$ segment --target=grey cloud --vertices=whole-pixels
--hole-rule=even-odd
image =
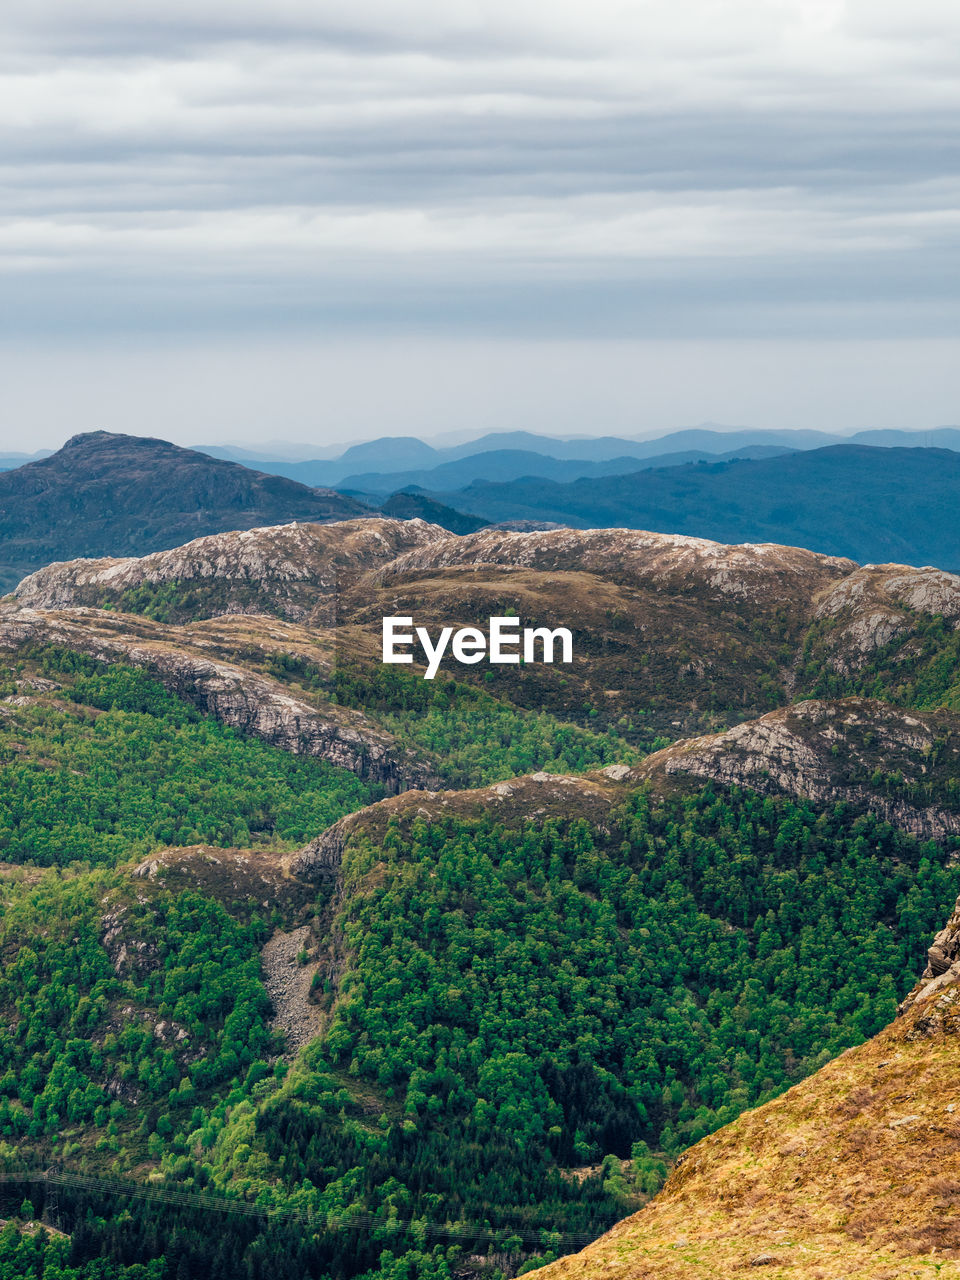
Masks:
[[[215,5],[209,0],[148,0],[122,11],[113,0],[8,0],[0,19],[0,107],[7,123],[0,144],[0,329],[8,338],[191,333],[198,342],[248,333],[459,336],[464,340],[598,338],[922,338],[960,333],[955,263],[960,248],[959,11],[945,0],[918,0],[906,21],[895,0],[689,0],[626,6],[613,0],[364,0],[355,4],[276,0],[267,23],[261,0]]]

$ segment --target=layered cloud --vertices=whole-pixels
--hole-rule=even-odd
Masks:
[[[937,331],[956,320],[943,272],[960,239],[958,144],[960,9],[932,0],[913,6],[833,0],[591,0],[376,0],[330,4],[143,0],[135,6],[7,1],[3,13],[0,259],[8,326],[20,328],[321,325],[544,333],[615,333],[822,332],[824,323],[851,334]]]

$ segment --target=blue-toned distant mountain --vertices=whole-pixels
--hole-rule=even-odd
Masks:
[[[342,491],[357,491],[372,494],[387,494],[412,487],[434,490],[464,487],[478,480],[503,481],[519,480],[524,477],[540,477],[562,483],[584,477],[599,477],[632,473],[639,468],[677,466],[688,462],[728,460],[737,457],[772,457],[789,452],[780,446],[754,445],[723,455],[706,454],[693,450],[656,456],[648,459],[626,456],[597,461],[554,458],[525,450],[493,450],[447,462],[433,468],[391,473],[373,472],[349,476],[338,486]]]
[[[479,480],[507,481],[529,475],[561,481],[629,472],[631,459],[659,467],[689,461],[751,457],[851,443],[887,447],[936,447],[960,450],[960,429],[951,426],[923,432],[883,430],[862,432],[850,438],[814,430],[722,429],[704,425],[642,440],[614,436],[559,438],[524,431],[494,432],[448,447],[437,447],[416,437],[384,437],[354,445],[336,454],[330,447],[318,448],[313,457],[293,456],[292,446],[266,447],[261,451],[224,446],[201,447],[200,452],[238,462],[312,486],[328,486],[384,494],[413,485],[433,490],[458,488]],[[449,466],[450,471],[427,474]]]
[[[848,444],[764,459],[692,464],[632,472],[625,475],[580,479],[565,484],[529,478],[508,483],[477,482],[453,493],[433,493],[435,499],[495,522],[507,519],[550,520],[580,528],[627,527],[700,536],[726,543],[771,542],[800,546],[865,562],[932,564],[952,570],[960,569],[960,453],[944,448],[885,448]]]
[[[0,454],[0,471],[12,470],[28,463],[50,456],[52,450],[42,450],[32,454],[16,452]]]
[[[614,473],[626,460],[651,461],[667,455],[671,462],[731,456],[761,456],[759,451],[786,451],[838,442],[843,438],[812,431],[721,430],[698,428],[675,432],[653,440],[636,440],[612,436],[561,439],[523,431],[490,433],[453,447],[437,448],[415,437],[384,437],[352,446],[332,460],[326,453],[308,461],[256,455],[228,447],[203,447],[201,452],[238,461],[271,474],[279,474],[309,485],[332,485],[345,488],[366,488],[372,492],[389,492],[401,475],[405,484],[422,483],[427,472],[454,462],[464,464],[455,479],[434,477],[430,485],[470,483],[474,479],[510,479],[526,473],[564,480],[605,472],[597,470],[598,464],[617,463]],[[523,470],[510,469],[507,456],[524,455]],[[571,464],[564,470],[556,470],[557,461]]]

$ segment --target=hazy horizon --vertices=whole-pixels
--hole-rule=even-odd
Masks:
[[[173,441],[185,447],[199,450],[214,447],[248,453],[251,459],[257,458],[293,461],[308,460],[325,457],[334,458],[354,445],[372,443],[384,436],[360,436],[323,445],[306,438],[299,441],[280,438],[204,439]],[[662,433],[657,431],[616,437],[626,440],[650,442],[665,438],[667,451],[671,451],[670,438],[680,431],[708,431],[719,434],[718,449],[722,449],[722,435],[756,430],[806,435],[804,428],[756,428],[739,424],[723,424],[711,421],[703,421]],[[489,435],[513,436],[518,428],[494,429],[490,431],[448,431],[432,435],[420,434],[416,437],[437,449],[462,445]],[[73,436],[83,432],[73,432],[50,445],[33,450],[10,448],[0,450],[4,457],[22,457],[25,462],[57,451]],[[917,436],[917,447],[938,446],[932,434],[941,429],[959,430],[955,424],[943,423],[929,428],[899,428]],[[595,439],[602,433],[559,434],[543,431],[531,433],[541,438],[568,442]],[[145,438],[170,438],[158,433],[127,430],[123,434]],[[851,439],[859,433],[856,429],[830,433],[842,439]]]

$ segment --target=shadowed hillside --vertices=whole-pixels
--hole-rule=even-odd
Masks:
[[[728,543],[755,542],[788,543],[865,562],[890,560],[960,569],[960,535],[954,514],[960,492],[960,454],[949,449],[872,447],[861,445],[838,445],[769,459],[696,464],[562,484],[530,479],[506,484],[478,483],[452,493],[430,495],[492,521],[516,518],[551,520],[583,528],[621,526],[689,534]]]
[[[53,560],[83,556],[139,554],[174,546],[199,534],[295,520],[325,521],[368,512],[362,504],[328,490],[315,490],[282,477],[268,475],[155,439],[96,432],[74,437],[56,454],[0,474],[0,586],[10,587],[27,572]]]

